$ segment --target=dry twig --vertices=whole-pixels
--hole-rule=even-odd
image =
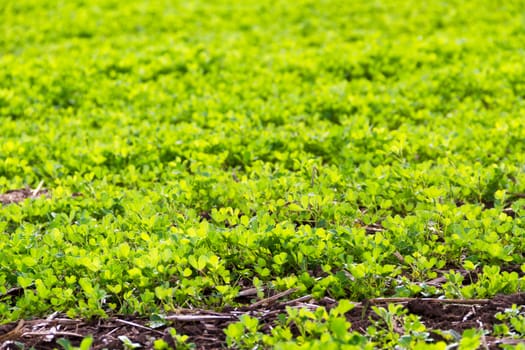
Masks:
[[[119,319],[115,319],[116,322],[124,324],[138,328],[146,330],[157,333],[158,334],[163,335],[165,334],[161,332],[156,330],[149,327],[144,326],[136,323],[124,320]]]
[[[291,294],[292,294],[298,290],[297,288],[291,288],[291,289],[278,293],[270,297],[263,299],[248,306],[248,309],[254,309],[259,307],[263,305],[268,305],[273,303],[282,298]]]
[[[21,320],[20,320],[15,328],[9,332],[0,336],[0,342],[17,338],[21,333],[21,331],[25,323],[23,319]]]
[[[434,303],[449,304],[453,304],[476,305],[480,305],[489,303],[491,301],[488,299],[450,299],[428,298],[375,298],[367,301],[370,303],[376,304],[381,303],[406,303],[412,301],[418,301]]]
[[[235,320],[238,318],[237,317],[230,315],[207,315],[192,314],[188,315],[171,315],[164,318],[167,320],[171,320],[183,322],[194,322],[204,321],[227,320]]]

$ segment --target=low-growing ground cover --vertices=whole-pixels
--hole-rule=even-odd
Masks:
[[[0,3],[0,321],[0,348],[192,348],[393,348],[444,349],[447,344],[465,349],[519,346],[525,334],[525,314],[523,307],[525,224],[525,101],[525,2],[445,1],[425,4],[418,1],[212,1],[78,0],[74,1],[8,0]]]

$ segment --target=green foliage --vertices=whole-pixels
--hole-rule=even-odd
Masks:
[[[297,294],[356,301],[383,296],[444,296],[448,298],[482,298],[523,290],[524,278],[515,266],[525,266],[525,168],[525,107],[523,1],[489,2],[480,0],[463,2],[290,0],[203,1],[91,0],[54,1],[8,0],[0,3],[0,193],[43,182],[50,195],[0,207],[0,323],[61,311],[72,317],[106,317],[112,314],[162,315],[181,307],[220,308],[239,304],[238,292],[251,283],[262,299],[265,291],[297,288]],[[301,337],[290,336],[290,323],[284,323],[269,339],[250,318],[228,328],[229,345],[326,348],[339,341],[350,346],[372,346],[386,331],[384,345],[423,348],[426,331],[409,315],[377,309],[381,321],[367,338],[349,331],[342,315],[287,310]],[[403,319],[404,335],[391,331],[393,319]],[[438,286],[426,284],[447,269],[445,284]],[[461,346],[468,349],[478,335],[467,334]],[[478,277],[473,282],[458,271],[464,268]]]
[[[244,349],[262,348],[267,349],[306,349],[310,350],[327,348],[332,349],[369,349],[380,348],[389,349],[399,347],[404,349],[439,350],[447,349],[447,344],[443,341],[434,342],[429,332],[418,316],[408,315],[401,305],[390,304],[386,309],[381,307],[372,307],[379,319],[368,327],[365,334],[350,330],[351,324],[344,315],[353,308],[353,304],[346,300],[341,300],[337,306],[328,312],[322,307],[312,310],[287,307],[286,313],[279,316],[279,324],[274,327],[269,335],[263,334],[260,330],[259,320],[253,317],[244,315],[239,322],[231,323],[225,331],[227,344],[229,348]],[[473,328],[461,334],[454,333],[453,341],[448,346],[469,350],[477,349],[480,344],[481,333]],[[443,338],[448,339],[443,332]]]
[[[194,344],[188,342],[188,336],[184,335],[177,334],[177,331],[173,328],[169,328],[168,333],[176,346],[177,349],[188,350],[195,348]],[[158,339],[154,341],[154,350],[167,350],[171,349],[169,344],[163,339]]]
[[[280,324],[273,328],[270,335],[260,332],[258,319],[245,315],[241,317],[240,321],[229,325],[225,331],[227,346],[242,349],[252,349],[256,347],[273,348],[279,349],[299,347],[309,349],[315,349],[324,346],[344,346],[352,349],[365,348],[373,348],[373,344],[357,332],[349,332],[350,324],[345,317],[345,313],[353,308],[353,304],[346,300],[341,300],[338,306],[328,312],[322,307],[312,310],[287,307],[286,313],[279,316]]]
[[[90,336],[83,339],[78,347],[71,345],[70,341],[66,339],[62,338],[57,341],[58,344],[62,346],[64,350],[88,350],[90,349],[93,342],[93,338]]]
[[[503,323],[494,326],[494,334],[502,336],[508,336],[523,339],[525,336],[525,315],[523,311],[523,306],[512,305],[512,307],[502,312],[497,313],[494,317]]]

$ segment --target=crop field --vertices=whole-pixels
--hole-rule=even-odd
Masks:
[[[1,0],[0,5],[0,350],[13,349],[380,349],[525,349],[525,182],[525,1],[257,0]]]

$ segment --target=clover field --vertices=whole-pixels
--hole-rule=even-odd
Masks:
[[[249,349],[338,349],[385,348],[428,349],[525,348],[525,298],[521,293],[525,283],[525,1],[410,1],[260,0],[231,1],[5,0],[0,3],[0,349],[228,348]]]

